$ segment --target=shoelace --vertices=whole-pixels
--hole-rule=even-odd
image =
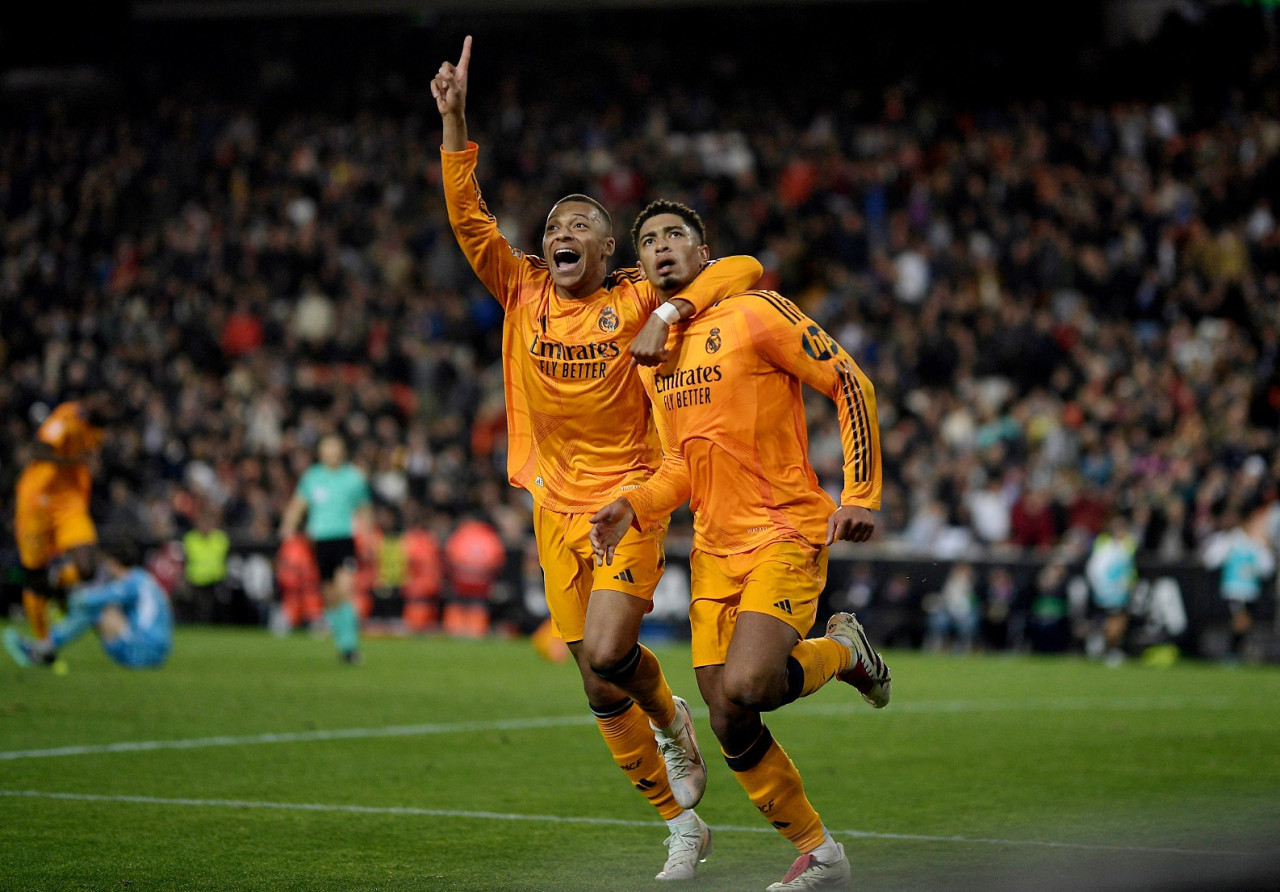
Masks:
[[[690,830],[685,831],[679,830],[673,830],[670,836],[664,841],[669,850],[668,864],[679,855],[692,852],[696,853],[701,846],[702,840],[701,828],[695,823]]]
[[[688,775],[688,759],[684,757],[683,750],[672,740],[668,738],[659,744],[658,751],[667,764],[667,771],[669,779],[682,780]],[[667,754],[674,751],[682,757],[674,760],[666,760]]]

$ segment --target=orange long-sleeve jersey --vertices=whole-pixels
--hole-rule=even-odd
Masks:
[[[793,303],[772,291],[751,291],[728,298],[691,321],[673,326],[667,345],[671,355],[661,367],[642,370],[641,376],[651,401],[666,457],[659,471],[642,486],[625,494],[643,527],[664,516],[688,498],[695,517],[695,546],[711,554],[736,554],[780,539],[798,539],[818,544],[825,542],[828,519],[837,506],[821,488],[807,457],[808,440],[801,384],[807,384],[828,395],[836,405],[845,460],[842,505],[880,508],[881,468],[875,395],[871,383],[844,350]]]
[[[662,461],[661,449],[639,377],[630,366],[629,344],[664,298],[633,268],[611,273],[598,291],[583,299],[564,299],[557,294],[545,259],[518,251],[506,241],[484,203],[475,174],[478,147],[470,142],[466,150],[454,153],[442,151],[442,177],[450,221],[459,244],[480,279],[504,308],[503,363],[508,429],[508,474],[511,482],[528,490],[539,505],[564,513],[590,512],[651,475]],[[723,297],[754,285],[763,269],[753,257],[735,257],[712,263],[679,295],[701,311]]]
[[[47,417],[37,430],[36,439],[51,447],[53,455],[61,459],[85,459],[100,446],[104,433],[102,429],[92,425],[83,417],[79,402],[60,403]],[[64,464],[37,460],[30,463],[23,472],[24,490],[71,490],[88,497],[91,487],[91,475],[87,463]]]

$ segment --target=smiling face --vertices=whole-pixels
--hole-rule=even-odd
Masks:
[[[543,253],[548,262],[553,281],[561,297],[582,298],[594,293],[603,284],[608,258],[613,254],[615,242],[610,233],[609,225],[599,208],[589,202],[572,200],[563,200],[554,207],[547,219],[543,237]]]
[[[665,297],[672,296],[696,277],[709,257],[709,249],[691,226],[679,214],[663,213],[650,217],[642,223],[636,239],[639,262],[646,276]]]

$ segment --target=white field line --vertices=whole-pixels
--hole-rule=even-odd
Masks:
[[[567,716],[323,730],[259,734],[64,746],[41,749],[0,751],[0,761],[152,751],[356,739],[426,736],[508,730],[523,730],[593,724],[593,718],[586,713]],[[884,712],[870,712],[858,703],[821,704],[813,703],[795,704],[788,708],[789,714],[891,716],[905,713],[914,715],[1004,712],[1081,711],[1151,711],[1189,709],[1225,709],[1233,707],[1227,698],[1191,698],[1170,696],[1150,698],[1096,698],[1074,697],[1015,700],[955,700],[894,703]],[[694,710],[695,715],[706,718],[704,710]]]
[[[9,760],[134,752],[170,749],[194,749],[198,748],[355,739],[423,736],[503,730],[519,730],[589,724],[594,723],[591,715],[580,715],[451,723],[445,723],[273,733],[238,736],[219,736],[171,740],[131,741],[94,745],[69,746],[32,750],[0,751],[0,761]]]
[[[172,798],[131,795],[111,795],[0,789],[0,797],[87,802],[209,808],[226,808],[421,817],[436,817],[484,820],[655,828],[656,822],[595,817],[527,814],[404,807],[389,807],[336,804],[271,802],[247,800]],[[1212,856],[1247,857],[1263,853],[1246,851],[1076,843],[1056,841],[1004,839],[977,837],[887,833],[856,830],[831,830],[834,836],[867,839],[989,845],[1011,847],[1031,847],[1110,852],[1166,854],[1201,857]],[[713,825],[713,830],[722,833],[776,834],[773,827]]]

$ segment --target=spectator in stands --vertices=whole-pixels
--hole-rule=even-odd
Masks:
[[[1036,575],[1032,586],[1028,620],[1028,638],[1032,651],[1039,653],[1059,653],[1068,649],[1071,638],[1069,611],[1069,597],[1067,591],[1070,574],[1069,568],[1065,561],[1055,557],[1040,568]]]
[[[1043,550],[1053,547],[1058,541],[1059,535],[1049,493],[1046,489],[1036,486],[1028,486],[1014,503],[1010,512],[1010,543],[1029,549]]]
[[[1007,567],[995,566],[987,571],[981,603],[981,637],[985,648],[992,650],[1021,649],[1025,638],[1025,596],[1013,574]]]
[[[975,568],[968,561],[957,561],[952,566],[940,591],[925,597],[923,605],[926,616],[927,636],[923,645],[930,652],[942,652],[949,643],[954,653],[970,653],[973,649],[978,635],[981,618]]]

